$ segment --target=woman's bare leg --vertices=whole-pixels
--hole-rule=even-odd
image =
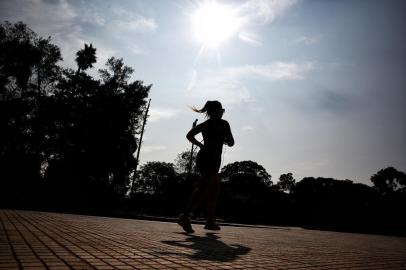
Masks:
[[[210,186],[208,190],[207,197],[207,223],[210,224],[215,224],[215,212],[217,204],[218,197],[220,189],[220,179],[217,173],[213,175],[212,175],[210,180]]]
[[[197,186],[193,192],[189,201],[183,213],[183,214],[188,216],[196,210],[197,208],[201,203],[206,195],[208,190],[210,186],[210,178],[211,178],[210,174],[203,174],[200,179]]]
[[[202,201],[208,189],[208,183],[209,183],[207,175],[203,175],[199,180],[197,186],[194,190],[184,210],[181,214],[178,219],[178,224],[183,228],[185,232],[189,233],[193,233],[194,231],[191,225],[190,218],[190,214],[192,214]]]

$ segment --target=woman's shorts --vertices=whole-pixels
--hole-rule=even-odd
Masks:
[[[197,155],[196,160],[196,166],[200,173],[215,172],[217,173],[219,171],[221,163],[221,152],[220,154],[216,154],[212,153],[202,150],[200,150]]]

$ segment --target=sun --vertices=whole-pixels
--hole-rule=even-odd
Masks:
[[[212,0],[213,1],[206,1],[201,3],[192,17],[193,32],[198,41],[208,48],[216,48],[237,34],[241,25],[241,18],[239,18],[237,10],[231,6],[218,3]]]

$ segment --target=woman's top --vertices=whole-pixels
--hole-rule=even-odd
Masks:
[[[203,137],[204,142],[204,146],[201,150],[211,154],[209,155],[220,155],[221,157],[223,144],[225,143],[230,146],[234,145],[234,140],[231,131],[229,123],[225,120],[221,119],[209,119],[202,123],[198,125],[194,128],[187,134],[187,138],[190,140],[196,135],[201,132]]]
[[[196,165],[198,169],[201,173],[215,172],[217,173],[220,167],[221,163],[221,157],[223,145],[225,143],[230,146],[234,145],[234,140],[231,131],[229,123],[227,121],[220,119],[214,119],[212,118],[199,125],[192,129],[187,135],[187,137],[192,143],[200,145],[201,147],[196,159]],[[204,144],[199,143],[194,137],[196,135],[201,132],[202,133]]]

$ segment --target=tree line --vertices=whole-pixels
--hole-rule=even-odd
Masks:
[[[406,220],[403,214],[406,197],[406,174],[391,167],[380,170],[371,177],[372,186],[360,183],[356,183],[349,179],[342,180],[320,177],[305,177],[297,182],[292,173],[281,174],[276,182],[271,181],[272,177],[263,166],[253,161],[238,161],[224,166],[220,171],[221,181],[221,193],[218,206],[218,217],[224,221],[242,223],[304,226],[310,228],[317,228],[361,232],[406,235]],[[188,163],[191,151],[186,151],[178,155],[174,163],[160,162],[149,162],[141,166],[139,173],[139,181],[133,198],[134,208],[145,214],[166,215],[175,216],[188,199],[184,195],[191,191],[195,180],[198,176],[196,172],[188,173]],[[204,209],[199,210],[196,217],[203,215]]]
[[[176,216],[186,201],[198,175],[194,167],[189,171],[190,150],[180,153],[173,163],[155,161],[144,164],[135,172],[136,162],[134,154],[137,149],[142,116],[151,86],[139,80],[130,80],[134,70],[124,64],[123,59],[112,57],[107,60],[104,69],[98,70],[99,78],[94,78],[87,73],[97,61],[97,49],[91,44],[86,44],[72,56],[76,62],[76,69],[62,67],[60,49],[48,38],[40,37],[22,22],[14,23],[4,22],[0,28],[0,206],[108,214]],[[218,210],[218,215],[223,221],[280,225],[294,225],[355,231],[406,234],[405,216],[401,214],[406,201],[406,175],[392,167],[380,170],[371,177],[371,186],[347,180],[317,177],[306,177],[296,182],[292,173],[282,174],[275,183],[264,167],[253,161],[240,161],[225,165],[221,170],[221,193]]]

